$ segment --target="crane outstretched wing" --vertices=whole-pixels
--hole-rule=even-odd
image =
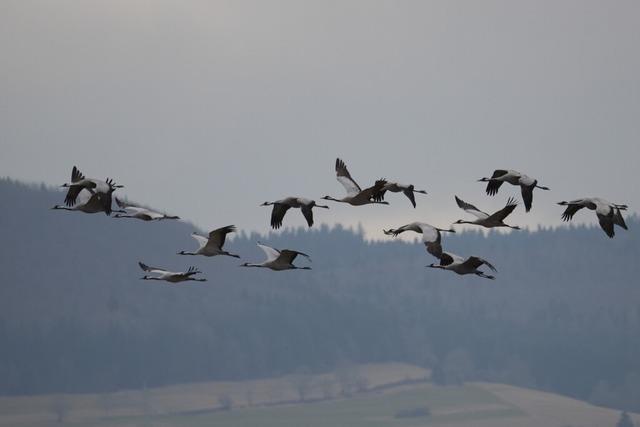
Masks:
[[[476,269],[482,265],[487,265],[492,271],[497,272],[496,268],[490,263],[487,261],[481,258],[475,256],[471,256],[464,261],[463,265],[472,269]]]
[[[84,175],[80,172],[76,166],[73,166],[71,177],[71,183],[65,197],[64,201],[65,205],[70,207],[74,205],[79,194],[83,188],[83,186],[73,185],[73,184],[78,182],[84,179]]]
[[[613,215],[605,216],[606,215],[597,214],[598,219],[601,227],[604,230],[608,237],[613,238],[615,234],[614,227]]]
[[[227,233],[236,232],[236,228],[233,224],[228,226],[222,227],[214,230],[209,233],[208,238],[207,245],[219,249],[221,249],[225,242]]]
[[[628,228],[621,213],[621,209],[616,207],[615,212],[613,218],[614,223],[619,226],[626,230],[628,230]]]
[[[440,258],[440,265],[442,266],[446,266],[452,264],[454,261],[454,255],[446,252],[442,252]]]
[[[274,203],[273,205],[271,217],[271,224],[272,228],[277,229],[282,226],[283,219],[290,206],[285,204],[279,203]]]
[[[435,242],[425,242],[425,247],[427,252],[433,256],[439,259],[442,259],[443,253],[442,246],[439,240]]]
[[[569,202],[569,204],[563,213],[561,217],[563,221],[570,221],[576,213],[580,210],[585,207],[584,205],[580,204],[574,204],[573,202]]]
[[[535,182],[533,186],[521,186],[521,192],[525,207],[525,211],[528,212],[530,211],[532,207],[533,195],[533,190],[535,186]]]
[[[494,195],[496,194],[503,183],[503,181],[494,180],[490,180],[487,185],[486,189],[486,193],[489,195]],[[495,170],[493,173],[491,178],[495,179],[500,177],[508,173],[508,171],[506,170]]]
[[[180,273],[182,275],[186,277],[201,273],[200,269],[199,271],[195,266],[190,266],[186,272]]]
[[[478,209],[478,208],[471,204],[467,203],[461,199],[457,196],[454,196],[457,204],[461,209],[475,216],[480,219],[485,219],[489,217],[489,214]]]
[[[123,209],[130,208],[134,208],[143,209],[142,207],[127,200],[123,200],[117,197],[115,197],[116,205]]]
[[[414,187],[413,185],[409,185],[408,187],[403,190],[403,194],[409,199],[414,208],[416,208],[416,204],[414,192]]]
[[[503,221],[508,215],[512,213],[515,208],[516,208],[518,203],[517,202],[514,198],[509,198],[505,207],[502,209],[492,214],[489,218],[494,219],[499,221]]]
[[[301,211],[309,227],[310,227],[314,224],[312,208],[308,206],[301,206]]]
[[[281,251],[280,251],[276,249],[258,242],[257,245],[260,249],[262,249],[265,254],[267,257],[267,262],[272,261],[276,259],[280,256]]]
[[[281,251],[278,259],[283,261],[284,263],[291,264],[295,258],[299,255],[306,257],[310,262],[311,260],[310,256],[304,253],[297,251],[285,249]]]
[[[342,184],[346,191],[349,196],[354,196],[362,191],[360,187],[351,176],[345,164],[341,159],[337,158],[336,161],[335,168],[337,176],[337,180]]]
[[[206,237],[198,235],[195,232],[191,234],[191,237],[195,239],[198,243],[200,247],[201,248],[205,247],[208,243],[209,241]]]
[[[384,195],[386,191],[384,188],[387,183],[387,181],[381,178],[381,179],[375,181],[374,185],[363,190],[360,195],[361,197],[365,197],[369,200],[373,200],[377,202],[380,202],[384,200]]]
[[[138,262],[139,265],[142,270],[146,272],[159,272],[163,273],[168,271],[167,270],[155,267],[151,267],[141,262]]]

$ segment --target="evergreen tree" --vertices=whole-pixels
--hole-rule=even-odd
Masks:
[[[94,215],[50,211],[48,207],[61,202],[61,192],[0,179],[0,201],[13,208],[0,210],[0,394],[103,392],[197,381],[234,380],[290,374],[306,365],[310,374],[335,370],[334,388],[330,383],[317,385],[322,395],[348,394],[366,388],[351,365],[372,362],[398,361],[431,367],[433,383],[446,384],[478,379],[528,386],[538,384],[547,390],[634,412],[640,409],[640,347],[630,342],[640,328],[640,295],[634,286],[640,270],[640,240],[624,232],[605,245],[600,227],[548,228],[538,232],[512,234],[465,232],[446,237],[445,246],[453,252],[483,254],[503,267],[495,283],[423,269],[427,259],[422,244],[394,240],[365,242],[362,236],[337,225],[266,235],[239,233],[227,245],[250,260],[263,257],[254,241],[266,239],[276,247],[298,248],[314,255],[314,274],[278,274],[239,268],[227,259],[197,263],[216,282],[209,285],[160,286],[139,280],[138,258],[173,269],[186,266],[169,248],[190,247],[192,226],[181,222],[145,225]],[[285,400],[282,390],[271,390],[271,401]],[[630,228],[640,227],[638,216],[627,219]],[[301,381],[298,391],[307,396],[308,385]],[[38,248],[37,263],[30,257],[36,241]],[[108,413],[110,403],[105,400],[103,409]]]
[[[634,427],[634,424],[626,411],[622,412],[619,420],[616,425],[616,427]]]

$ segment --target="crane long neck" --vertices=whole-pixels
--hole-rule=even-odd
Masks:
[[[477,224],[477,220],[475,221],[459,220],[458,223],[461,224]]]
[[[240,258],[240,256],[239,255],[230,253],[226,251],[224,251],[223,250],[222,255],[230,256],[231,257]]]
[[[443,229],[437,228],[435,229],[441,232],[446,232],[455,233],[455,230],[451,228],[449,229]]]
[[[340,202],[347,203],[347,201],[343,199],[337,199],[331,196],[327,196],[326,195],[325,200],[328,200],[336,202]]]
[[[407,230],[405,229],[399,228],[397,229],[393,229],[385,230],[383,229],[384,234],[388,235],[392,235],[396,236],[401,233]]]

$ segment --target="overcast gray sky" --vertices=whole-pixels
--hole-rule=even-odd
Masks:
[[[267,231],[270,211],[257,204],[291,195],[319,198],[324,195],[344,196],[332,168],[339,155],[363,187],[380,177],[411,183],[431,193],[418,199],[417,210],[399,193],[387,196],[392,206],[353,207],[337,203],[316,213],[318,223],[362,224],[371,237],[380,237],[378,229],[420,219],[442,227],[464,216],[454,203],[454,193],[485,210],[499,209],[517,188],[503,187],[497,197],[487,197],[477,179],[499,168],[514,168],[537,178],[553,191],[535,193],[532,213],[517,209],[510,222],[525,226],[560,223],[560,200],[594,195],[637,208],[640,204],[638,163],[640,159],[640,1],[297,1],[161,1],[157,0],[51,1],[1,0],[0,11],[0,175],[33,182],[63,184],[76,164],[87,176],[116,178],[128,197],[192,220],[204,229],[233,223],[244,229]],[[284,220],[293,227],[305,224],[297,211]],[[575,218],[593,224],[595,216],[584,213]]]

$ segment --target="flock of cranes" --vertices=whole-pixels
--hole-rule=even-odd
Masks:
[[[115,190],[124,186],[115,184],[112,179],[101,180],[85,177],[74,165],[71,176],[71,182],[62,185],[67,191],[63,205],[56,205],[51,209],[58,209],[88,213],[104,212],[107,216],[115,212],[114,218],[128,218],[146,221],[179,220],[179,216],[171,216],[112,196]],[[396,236],[408,230],[420,234],[427,252],[439,261],[426,267],[451,271],[460,275],[474,274],[487,279],[496,279],[492,276],[478,269],[484,266],[496,273],[496,269],[489,261],[477,256],[464,257],[442,250],[442,232],[455,233],[454,229],[438,228],[426,223],[414,222],[394,229],[383,230],[386,235]],[[326,200],[360,206],[370,204],[389,204],[384,198],[386,192],[402,193],[410,200],[412,207],[416,207],[415,193],[428,194],[423,190],[416,190],[413,184],[406,185],[381,179],[376,180],[373,185],[363,190],[351,176],[344,161],[338,158],[335,164],[336,177],[347,193],[345,197],[339,199],[329,196],[321,197]],[[580,209],[585,208],[595,211],[601,227],[610,238],[615,237],[614,226],[628,229],[620,211],[627,210],[628,206],[623,204],[614,204],[600,198],[584,198],[557,203],[566,207],[561,219],[569,222]],[[504,182],[520,187],[526,213],[532,208],[534,189],[551,190],[547,187],[539,185],[537,180],[513,170],[495,170],[490,178],[480,178],[479,182],[487,182],[486,193],[491,196],[496,195]],[[489,214],[455,196],[458,207],[477,219],[470,221],[460,219],[453,224],[470,224],[490,228],[503,227],[520,230],[518,226],[508,225],[503,221],[518,207],[518,202],[510,196],[504,208]],[[264,202],[259,206],[272,206],[270,223],[273,230],[282,227],[284,218],[289,209],[300,209],[309,227],[314,224],[313,208],[329,209],[329,206],[317,204],[315,200],[299,197],[288,197],[272,202]],[[194,232],[192,236],[199,244],[198,250],[190,251],[182,250],[176,254],[209,257],[222,255],[237,258],[241,257],[223,249],[227,234],[237,231],[233,224],[213,230],[205,237]],[[239,266],[266,268],[276,271],[299,269],[310,270],[309,266],[300,267],[292,264],[299,255],[311,261],[309,255],[299,251],[287,249],[278,250],[257,241],[257,245],[265,254],[267,259],[260,263],[244,263]],[[172,283],[188,281],[206,282],[206,278],[194,277],[202,272],[192,266],[183,272],[173,272],[139,263],[140,268],[146,273],[141,280],[160,280]],[[113,197],[119,209],[112,209]]]

